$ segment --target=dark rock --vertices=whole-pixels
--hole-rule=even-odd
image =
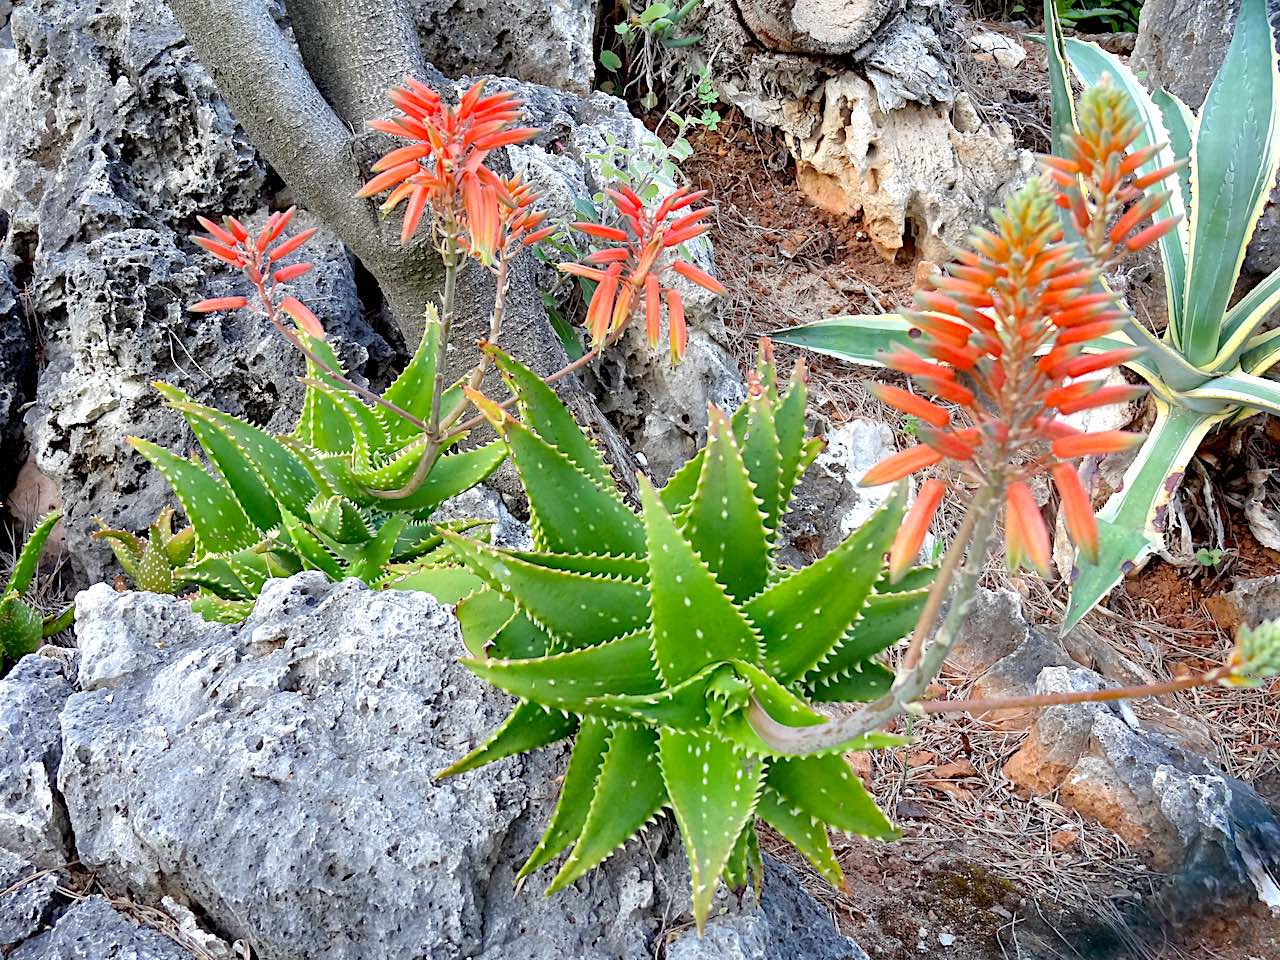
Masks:
[[[192,954],[173,940],[120,914],[102,897],[92,896],[77,904],[63,916],[52,930],[27,941],[9,955],[9,960],[128,960],[191,960]]]
[[[24,458],[22,427],[22,409],[34,393],[36,368],[33,344],[18,290],[8,264],[0,258],[0,490],[9,491],[16,476],[18,466]],[[0,245],[6,233],[4,215],[0,210]]]

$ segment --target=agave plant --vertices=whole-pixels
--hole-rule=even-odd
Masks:
[[[776,722],[792,727],[826,720],[813,704],[870,700],[888,690],[894,675],[875,658],[904,635],[916,619],[932,570],[913,570],[891,589],[883,575],[883,559],[904,513],[901,491],[843,543],[806,569],[786,569],[777,559],[778,529],[796,483],[822,446],[805,435],[806,386],[800,369],[781,393],[766,349],[746,403],[730,418],[712,408],[707,446],[660,490],[642,480],[640,513],[623,503],[600,456],[549,388],[516,362],[498,353],[496,361],[518,399],[522,422],[490,403],[475,399],[506,443],[528,493],[535,550],[505,551],[445,534],[463,567],[422,568],[395,585],[463,596],[458,606],[472,672],[520,698],[512,713],[491,738],[443,773],[454,774],[576,734],[571,758],[548,829],[519,874],[522,879],[568,850],[548,889],[559,890],[599,864],[665,809],[673,811],[691,868],[694,915],[702,925],[720,879],[735,888],[761,877],[755,822],[760,817],[791,841],[834,885],[842,882],[827,828],[884,838],[896,835],[840,753],[901,742],[887,733],[862,736],[816,755],[778,757],[755,732],[754,724]]]
[[[164,594],[176,594],[184,583],[174,572],[185,565],[191,558],[195,548],[195,532],[190,525],[175,532],[173,528],[174,509],[165,507],[149,527],[146,539],[123,529],[110,528],[100,517],[96,519],[100,529],[90,535],[95,539],[106,540],[126,574],[140,590]]]
[[[438,504],[482,481],[507,455],[501,441],[433,458],[429,471],[416,483],[428,437],[412,422],[392,409],[421,420],[431,402],[441,324],[429,315],[423,340],[411,361],[382,397],[386,406],[368,406],[309,361],[309,376],[298,424],[290,434],[276,437],[241,419],[196,402],[174,386],[154,384],[167,403],[185,417],[213,469],[144,440],[130,437],[130,443],[161,472],[174,490],[195,532],[191,562],[172,571],[173,580],[199,588],[195,604],[207,617],[234,622],[245,617],[266,579],[317,568],[335,580],[352,576],[376,584],[392,564],[421,560],[442,546],[441,531],[428,520]],[[326,341],[309,335],[300,324],[295,333],[329,370],[341,372],[341,363]],[[445,403],[461,396],[459,387],[445,393]]]
[[[1166,90],[1150,94],[1123,62],[1090,43],[1062,37],[1053,3],[1045,5],[1056,139],[1073,133],[1079,120],[1069,93],[1067,63],[1087,89],[1105,81],[1124,94],[1139,131],[1132,148],[1143,160],[1131,174],[1140,181],[1182,163],[1177,185],[1151,213],[1155,225],[1167,228],[1159,243],[1166,283],[1169,323],[1159,338],[1131,318],[1121,330],[1095,339],[1085,349],[1097,353],[1136,347],[1141,350],[1123,363],[1151,386],[1156,408],[1155,423],[1118,491],[1097,514],[1100,547],[1095,557],[1078,556],[1064,630],[1074,625],[1130,570],[1162,546],[1167,505],[1200,441],[1214,426],[1263,412],[1280,413],[1280,384],[1264,375],[1280,360],[1280,330],[1261,330],[1264,322],[1280,301],[1280,271],[1272,273],[1232,306],[1230,302],[1248,244],[1276,178],[1280,155],[1280,72],[1264,0],[1243,0],[1228,53],[1198,117]],[[778,335],[779,340],[862,363],[877,363],[880,351],[906,342],[912,322],[899,315],[842,317],[798,327]],[[1057,173],[1073,178],[1071,163],[1061,156],[1054,164]]]
[[[35,576],[43,547],[61,516],[60,512],[54,510],[41,519],[19,552],[0,600],[0,666],[4,666],[37,649],[41,640],[67,629],[71,625],[74,615],[74,606],[68,606],[57,614],[44,617],[24,598]]]

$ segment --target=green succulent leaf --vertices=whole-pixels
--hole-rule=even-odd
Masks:
[[[62,515],[61,511],[52,511],[43,516],[27,538],[14,564],[4,591],[4,597],[19,597],[25,594],[30,587],[38,567],[40,556],[49,537]]]
[[[658,767],[655,734],[650,728],[615,724],[595,784],[595,791],[581,833],[561,868],[546,890],[548,894],[564,888],[609,857],[653,818],[667,801]]]
[[[663,729],[659,734],[659,752],[662,775],[683,841],[692,877],[693,914],[699,929],[706,923],[720,876],[728,864],[741,832],[751,822],[759,789],[764,777],[764,764],[727,741],[714,736]]]
[[[522,700],[485,742],[435,776],[441,779],[464,773],[500,759],[548,746],[572,734],[579,724],[575,717]]]
[[[438,313],[434,305],[427,305],[423,336],[409,363],[382,396],[384,400],[424,422],[430,418],[432,398],[435,386],[441,329]],[[388,445],[398,449],[423,434],[420,427],[383,408],[381,412],[385,419]]]
[[[599,775],[613,731],[610,725],[599,719],[585,718],[580,726],[550,822],[540,841],[517,875],[517,880],[523,879],[551,861],[581,836],[587,820]]]
[[[759,815],[800,852],[831,885],[838,888],[845,887],[844,877],[831,845],[826,825],[802,808],[784,799],[766,783],[760,794],[757,807]]]
[[[876,805],[859,779],[841,755],[778,758],[770,763],[767,784],[781,800],[836,828],[852,834],[882,839],[896,839],[899,835]]]

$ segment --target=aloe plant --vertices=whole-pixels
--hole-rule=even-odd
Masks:
[[[43,548],[61,516],[60,511],[52,511],[40,520],[19,552],[0,600],[0,665],[4,666],[37,649],[41,640],[68,628],[74,619],[74,607],[69,605],[57,614],[43,617],[25,598],[35,577]]]
[[[433,458],[425,477],[418,477],[428,439],[417,426],[392,410],[422,419],[431,403],[441,330],[439,320],[429,314],[421,344],[409,364],[383,395],[386,405],[368,406],[309,360],[307,385],[298,422],[291,434],[276,437],[243,420],[194,401],[176,387],[155,383],[166,403],[185,417],[213,469],[139,438],[129,442],[160,471],[173,488],[195,532],[189,561],[172,560],[167,582],[197,588],[196,606],[208,618],[235,622],[246,616],[266,579],[316,568],[335,580],[353,576],[375,585],[394,564],[422,561],[443,546],[441,528],[428,521],[438,504],[482,481],[504,460],[507,451],[501,441]],[[331,371],[342,372],[341,364],[328,343],[298,328],[296,334]],[[444,393],[445,404],[461,398],[460,386]],[[113,546],[120,552],[121,537],[114,537]],[[137,553],[139,567],[147,553]]]
[[[602,459],[549,388],[512,359],[497,353],[498,365],[518,399],[522,422],[477,397],[476,402],[505,441],[528,494],[535,550],[506,551],[445,534],[461,566],[432,565],[394,584],[456,597],[471,671],[519,698],[510,716],[486,741],[443,773],[449,776],[577,734],[548,830],[518,875],[523,879],[568,851],[547,891],[562,889],[600,863],[667,808],[674,814],[691,867],[694,916],[703,924],[720,878],[733,888],[761,879],[755,820],[764,819],[795,845],[833,885],[842,882],[827,828],[883,838],[897,835],[840,753],[900,743],[895,736],[875,732],[810,756],[778,756],[755,732],[754,723],[816,724],[826,719],[812,704],[871,700],[888,690],[894,675],[875,659],[915,623],[933,570],[917,568],[891,589],[883,573],[883,559],[904,513],[901,491],[837,548],[804,570],[786,569],[776,558],[779,527],[796,483],[822,447],[805,436],[806,385],[799,370],[780,393],[771,356],[765,352],[745,403],[731,418],[711,408],[707,446],[660,490],[642,478],[639,513],[622,501]]]
[[[1230,305],[1246,249],[1280,167],[1280,71],[1264,0],[1243,0],[1230,48],[1198,117],[1174,95],[1162,90],[1151,94],[1120,60],[1091,43],[1063,37],[1053,3],[1045,6],[1056,140],[1075,126],[1067,72],[1068,65],[1087,89],[1105,80],[1125,94],[1142,131],[1134,149],[1154,148],[1136,173],[1139,178],[1181,162],[1180,182],[1154,214],[1153,221],[1183,220],[1159,241],[1170,321],[1159,338],[1132,319],[1122,331],[1090,342],[1091,353],[1136,346],[1144,351],[1125,364],[1151,386],[1156,408],[1156,421],[1118,491],[1097,514],[1101,548],[1095,560],[1078,555],[1064,629],[1070,628],[1151,552],[1162,548],[1167,505],[1200,441],[1213,427],[1263,412],[1280,414],[1280,383],[1265,376],[1280,360],[1280,331],[1261,328],[1280,300],[1280,270],[1265,278],[1235,304]],[[906,341],[912,323],[900,315],[841,317],[797,327],[777,335],[778,340],[860,363],[877,363],[881,351]]]
[[[166,506],[150,525],[145,538],[123,529],[111,528],[100,518],[95,518],[100,528],[90,536],[108,543],[125,573],[140,590],[164,594],[176,594],[183,585],[183,581],[174,573],[189,561],[195,549],[195,535],[192,526],[183,527],[175,532],[173,528],[174,509]]]

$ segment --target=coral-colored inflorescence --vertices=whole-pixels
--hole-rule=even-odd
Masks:
[[[617,226],[582,221],[571,226],[591,239],[613,244],[588,255],[583,263],[561,263],[559,269],[598,283],[588,308],[587,324],[594,346],[621,330],[637,310],[643,310],[648,340],[655,347],[659,338],[661,303],[666,304],[670,346],[673,362],[683,356],[687,342],[684,305],[678,291],[663,284],[663,274],[669,268],[694,283],[720,296],[727,291],[714,277],[669,252],[709,231],[710,227],[704,222],[713,212],[712,208],[688,209],[706,196],[706,191],[676,190],[650,211],[641,197],[625,185],[605,191],[619,214]]]
[[[385,214],[406,203],[400,243],[407,244],[429,207],[435,233],[466,231],[471,236],[463,245],[475,257],[488,265],[494,256],[496,224],[503,219],[501,208],[518,209],[520,204],[509,183],[484,166],[489,153],[498,148],[527,141],[537,134],[536,128],[516,126],[523,103],[512,93],[500,92],[485,96],[483,80],[469,88],[456,106],[444,102],[438,93],[414,78],[405,77],[405,86],[388,91],[388,96],[402,115],[369,122],[372,128],[409,141],[408,145],[390,151],[372,166],[376,175],[357,194],[363,198],[391,191],[381,208]]]
[[[1155,242],[1176,223],[1170,218],[1137,230],[1165,198],[1143,192],[1173,172],[1173,167],[1135,180],[1131,175],[1150,156],[1149,150],[1125,155],[1140,127],[1125,115],[1120,96],[1104,84],[1081,100],[1081,131],[1068,140],[1065,158],[1048,158],[1049,179],[1032,181],[996,214],[993,228],[975,230],[968,247],[916,293],[912,349],[900,349],[884,357],[886,366],[907,374],[925,391],[961,409],[960,413],[898,387],[879,383],[869,388],[880,400],[919,419],[920,444],[889,457],[864,476],[863,485],[883,484],[944,462],[979,485],[993,483],[1005,492],[1005,529],[1011,566],[1026,562],[1048,574],[1051,539],[1028,483],[1034,476],[1049,473],[1059,493],[1067,529],[1082,552],[1096,557],[1099,536],[1090,500],[1071,461],[1082,456],[1114,453],[1141,442],[1142,436],[1116,431],[1081,433],[1063,420],[1063,415],[1137,398],[1145,388],[1124,385],[1104,386],[1101,379],[1077,379],[1135,359],[1142,351],[1117,334],[1130,317],[1100,284],[1101,273],[1124,254]],[[915,558],[949,481],[926,481],[892,548],[891,573],[899,576]],[[1077,238],[1066,239],[1058,208],[1068,210]],[[1115,347],[1097,340],[1112,334]]]
[[[234,217],[226,216],[220,225],[204,217],[196,218],[207,232],[206,236],[194,238],[196,243],[217,258],[241,270],[253,285],[258,295],[260,308],[273,323],[278,323],[277,311],[285,313],[307,334],[316,338],[324,338],[324,332],[319,320],[307,306],[291,295],[279,296],[279,286],[300,277],[312,268],[312,263],[301,262],[280,266],[282,260],[298,250],[316,232],[316,228],[308,228],[272,246],[282,235],[297,209],[292,207],[286,211],[272,213],[258,233],[254,234]],[[207,299],[194,304],[188,309],[201,313],[241,309],[252,305],[247,296],[229,296]]]

